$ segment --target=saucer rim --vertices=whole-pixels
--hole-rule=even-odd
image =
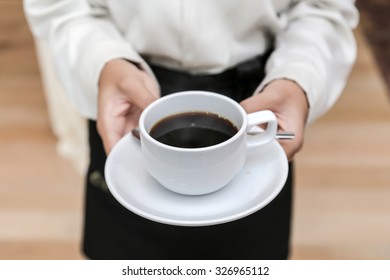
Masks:
[[[112,159],[114,157],[114,153],[118,153],[118,151],[125,141],[131,141],[133,142],[132,146],[141,145],[132,139],[131,132],[122,138],[112,150],[107,158],[104,170],[108,189],[117,201],[128,210],[142,217],[152,221],[169,225],[184,226],[207,226],[225,223],[240,219],[250,215],[268,205],[280,192],[282,190],[287,179],[289,168],[287,158],[280,144],[275,140],[272,141],[264,146],[264,148],[269,145],[273,145],[278,151],[281,163],[283,164],[283,170],[279,172],[281,175],[276,185],[271,192],[266,198],[242,211],[235,211],[231,214],[228,214],[214,218],[201,217],[200,219],[192,219],[184,220],[184,218],[167,217],[163,215],[157,215],[155,211],[152,213],[133,205],[129,202],[118,192],[116,184],[110,176],[111,172],[110,168]],[[170,194],[178,196],[183,196],[192,199],[198,199],[205,196],[218,194],[219,190],[213,193],[197,196],[199,195],[185,195],[173,192],[165,188]],[[153,179],[161,188],[164,188],[157,180]],[[142,152],[140,148],[138,152]],[[147,204],[143,204],[148,208]],[[157,213],[164,213],[161,211]]]

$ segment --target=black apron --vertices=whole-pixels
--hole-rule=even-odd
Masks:
[[[278,196],[267,206],[251,215],[238,220],[218,225],[195,227],[174,226],[159,223],[145,219],[131,212],[118,203],[108,190],[104,178],[104,166],[106,158],[101,139],[98,134],[95,121],[89,121],[90,163],[86,184],[83,251],[90,259],[267,259],[288,259],[289,247],[291,211],[292,203],[292,163],[289,164],[290,171],[286,184]],[[250,96],[264,77],[264,59],[257,58],[217,75],[193,75],[150,65],[160,83],[162,95],[185,90],[203,90],[221,93],[232,98],[238,102]]]

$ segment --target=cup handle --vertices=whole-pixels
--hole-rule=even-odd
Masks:
[[[254,135],[248,135],[247,140],[247,148],[249,149],[257,147],[265,144],[275,139],[276,134],[278,125],[276,116],[273,112],[268,110],[263,110],[265,111],[260,111],[248,114],[247,117],[248,123],[246,132],[249,133],[253,127],[263,124],[268,123],[267,127],[264,132],[259,133]]]

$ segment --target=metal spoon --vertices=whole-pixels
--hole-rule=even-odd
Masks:
[[[280,132],[276,134],[275,138],[279,140],[291,140],[295,138],[295,134],[292,132]],[[140,140],[140,133],[139,128],[134,128],[132,131],[132,135],[138,140]],[[247,134],[251,135],[255,135],[259,133],[257,132],[250,132]]]

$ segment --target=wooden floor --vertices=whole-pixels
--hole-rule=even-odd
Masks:
[[[306,142],[303,150],[296,159],[297,171],[293,236],[293,258],[300,259],[390,259],[390,117],[389,96],[365,40],[358,29],[359,57],[345,92],[334,108],[323,118],[307,129]]]
[[[308,128],[305,146],[296,161],[296,186],[294,204],[292,251],[292,259],[390,259],[390,108],[385,87],[364,37],[358,29],[359,57],[344,95],[326,116]],[[51,129],[32,39],[23,16],[20,1],[2,0],[0,4],[0,259],[81,259],[80,242],[82,226],[83,178],[69,162],[56,153],[56,140]]]

